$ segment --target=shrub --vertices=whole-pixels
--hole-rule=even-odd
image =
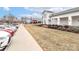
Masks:
[[[69,32],[73,32],[74,30],[74,29],[71,25],[69,28]]]
[[[60,24],[57,29],[60,30],[62,29],[62,26]]]
[[[54,25],[54,29],[57,29],[58,27],[58,25]]]
[[[69,28],[69,26],[67,25],[64,26],[65,28]]]
[[[74,26],[73,29],[74,34],[75,33],[79,33],[79,27]]]
[[[43,27],[48,28],[48,25],[44,24]]]
[[[48,28],[51,28],[51,25],[48,25]]]
[[[64,31],[68,31],[66,30],[70,27],[67,25],[63,26],[62,25],[62,30]]]
[[[61,30],[65,31],[66,29],[63,25],[61,29]]]

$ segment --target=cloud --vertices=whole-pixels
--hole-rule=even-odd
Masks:
[[[66,10],[72,8],[70,7],[24,7],[24,9],[29,10],[33,13],[31,14],[23,14],[19,16],[23,16],[32,17],[41,18],[43,16],[41,15],[44,10],[50,10],[48,11],[58,12]]]
[[[24,7],[24,9],[26,9],[27,11],[27,9],[31,11],[32,12],[41,13],[45,10],[50,8],[48,7]]]
[[[32,17],[32,15],[28,14],[22,14],[17,17]]]
[[[22,14],[17,17],[26,17],[31,18],[29,17],[37,18],[41,19],[42,17],[43,16],[39,13],[34,13],[30,14]]]
[[[32,16],[37,18],[41,18],[42,16],[42,15],[37,13],[33,13]]]
[[[55,8],[51,8],[47,10],[52,11],[56,13],[59,12],[70,9],[73,7],[53,7]]]
[[[8,7],[2,7],[5,9],[3,10],[10,11],[10,8]]]
[[[72,8],[70,7],[27,7],[29,8],[25,7],[24,8],[24,9],[28,9],[33,12],[41,13],[45,10],[53,11],[54,12],[58,12],[66,10]]]
[[[22,14],[18,16],[21,17],[32,17],[37,18],[41,18],[42,15],[37,13],[33,13],[31,14]]]

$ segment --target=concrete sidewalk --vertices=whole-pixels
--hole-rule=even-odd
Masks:
[[[41,47],[39,46],[35,40],[24,27],[22,24],[21,24],[19,28],[13,37],[12,37],[10,46],[6,48],[5,52],[6,51],[42,51]]]

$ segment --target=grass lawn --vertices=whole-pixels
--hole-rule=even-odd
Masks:
[[[75,50],[76,51],[77,50],[78,52],[79,48],[79,34],[68,32],[58,30],[46,28],[41,27],[30,24],[26,25],[28,24],[24,25],[25,27],[35,39],[42,48],[44,51],[74,51]]]

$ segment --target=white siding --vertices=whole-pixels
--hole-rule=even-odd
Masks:
[[[60,23],[59,21],[56,21],[60,24],[57,25],[66,25],[75,26],[79,26],[79,17],[72,18],[72,16],[78,16],[79,14],[79,12],[74,12],[72,13],[71,13],[60,15],[52,17],[52,18],[56,18],[60,19]],[[68,17],[68,21],[67,19],[63,19],[63,20],[59,18],[63,18],[64,17]]]
[[[43,15],[43,24],[51,24],[64,25],[77,26],[79,26],[79,17],[79,12],[74,12],[65,14],[52,17],[51,18],[51,22],[50,20],[49,22],[50,18],[49,16],[53,13],[49,13],[45,12]],[[72,17],[74,16],[78,16],[78,17]],[[67,19],[63,18],[66,17],[67,17]],[[56,19],[57,17],[57,21]],[[61,20],[61,18],[62,18],[62,19]]]

